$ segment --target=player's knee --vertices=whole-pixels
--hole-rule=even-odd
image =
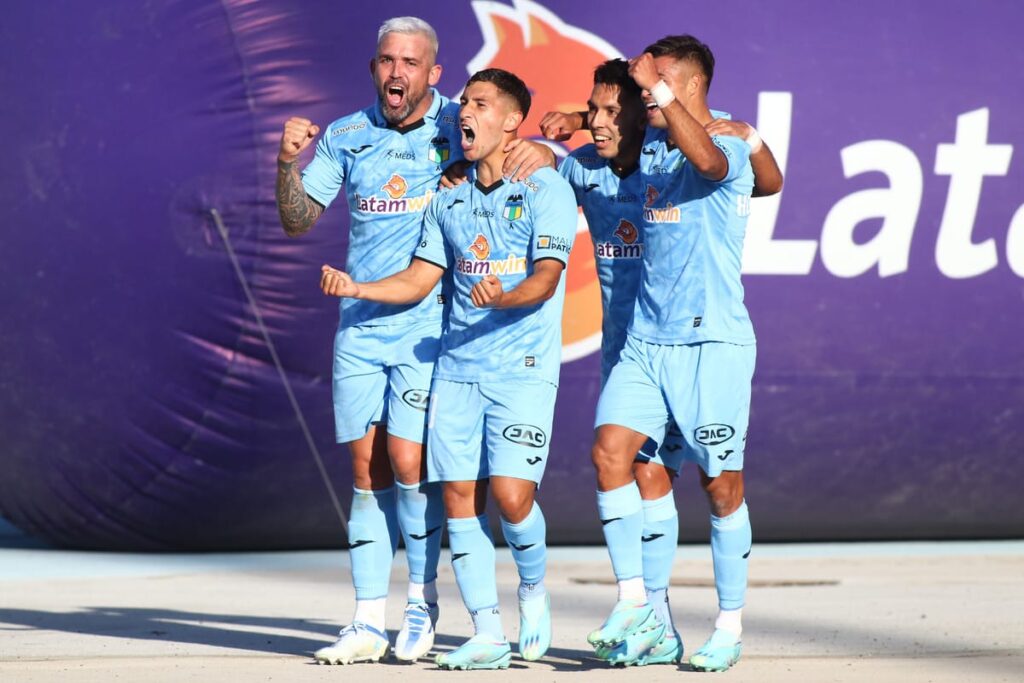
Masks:
[[[495,500],[503,518],[512,523],[517,524],[526,518],[533,506],[534,497],[532,492],[520,489],[495,492]]]
[[[641,497],[646,500],[652,500],[660,498],[668,494],[672,489],[672,479],[675,473],[661,465],[648,463],[633,462],[633,474],[641,493]]]
[[[610,472],[624,469],[628,471],[632,465],[628,457],[624,457],[622,453],[606,440],[598,437],[593,446],[591,455],[593,465],[599,473]]]
[[[719,517],[729,516],[737,510],[743,502],[744,496],[743,482],[741,473],[726,472],[713,479],[704,478],[704,487],[707,494],[712,515]]]

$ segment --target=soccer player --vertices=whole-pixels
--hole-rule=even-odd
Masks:
[[[573,151],[562,164],[561,173],[569,180],[587,219],[593,239],[598,276],[602,289],[603,324],[602,335],[602,384],[617,361],[625,340],[640,279],[644,244],[642,230],[644,191],[643,175],[666,165],[668,149],[660,149],[656,140],[644,145],[645,116],[639,88],[628,72],[628,65],[623,60],[611,60],[597,67],[586,120],[596,142]],[[641,494],[643,512],[642,557],[624,558],[613,552],[620,593],[640,599],[639,566],[647,600],[666,628],[658,641],[658,624],[645,615],[649,630],[614,643],[598,642],[597,653],[613,663],[634,664],[679,662],[683,648],[674,627],[668,604],[667,591],[678,534],[678,518],[672,494],[672,481],[682,463],[682,440],[678,428],[672,423],[658,451],[648,446],[636,459],[632,468]],[[757,153],[755,194],[772,194],[780,188],[781,174],[766,146]],[[717,119],[707,128],[726,135],[750,134],[752,130],[746,123]],[[615,545],[617,524],[605,524],[610,548]],[[551,113],[544,118],[548,122],[573,116]],[[677,152],[673,164],[682,163]]]
[[[452,306],[435,372],[429,413],[428,469],[430,481],[442,481],[454,572],[465,604],[474,621],[475,635],[455,651],[437,656],[438,666],[453,669],[507,669],[511,654],[498,611],[494,549],[484,509],[488,487],[500,509],[502,528],[519,572],[520,654],[529,661],[545,654],[551,641],[550,604],[543,582],[546,563],[545,520],[534,498],[546,465],[560,363],[563,272],[574,240],[577,212],[571,188],[555,171],[543,168],[521,183],[502,178],[506,149],[529,110],[531,95],[522,81],[507,71],[489,68],[470,77],[461,99],[462,151],[471,165],[467,182],[439,196],[428,208],[415,258],[406,270],[377,282],[356,283],[351,276],[324,265],[321,287],[328,294],[400,305],[413,304],[429,294],[449,269],[454,279]]]
[[[318,662],[343,664],[379,660],[390,649],[385,630],[385,607],[392,559],[401,533],[406,546],[409,569],[408,600],[395,648],[397,658],[411,661],[427,653],[433,644],[437,613],[436,573],[444,515],[440,488],[425,481],[423,446],[429,389],[442,326],[443,294],[438,286],[417,305],[396,305],[350,300],[340,302],[341,320],[334,341],[333,390],[337,442],[347,444],[352,455],[354,489],[348,531],[356,607],[351,624],[343,629],[337,642],[314,653]],[[297,158],[317,138],[319,127],[306,118],[290,118],[285,124],[279,150],[276,194],[283,228],[293,238],[309,231],[344,186],[351,219],[347,269],[360,279],[379,279],[406,268],[418,242],[423,213],[431,201],[443,167],[459,156],[457,106],[434,90],[442,71],[436,63],[437,36],[429,24],[412,16],[387,19],[379,29],[376,53],[369,65],[378,99],[374,105],[331,123],[317,145],[315,157],[300,175]],[[511,149],[509,164],[525,177],[539,163],[551,164],[554,156],[540,145],[524,144]]]

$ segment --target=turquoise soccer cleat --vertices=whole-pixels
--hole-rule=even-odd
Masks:
[[[739,661],[741,654],[742,644],[733,633],[720,629],[716,629],[710,638],[695,654],[690,657],[689,664],[694,670],[708,672],[723,672],[727,670]]]
[[[485,634],[477,634],[458,648],[450,652],[439,654],[434,661],[441,668],[453,670],[508,669],[511,658],[511,648],[506,640],[495,640],[492,636]]]
[[[651,647],[660,639],[664,632],[665,627],[660,621],[651,606],[645,601],[619,600],[609,616],[599,629],[591,632],[587,638],[588,642],[596,648],[602,646],[611,649],[631,635],[656,631],[657,633],[646,647]]]
[[[668,633],[663,629],[656,629],[629,635],[626,639],[615,644],[598,646],[595,651],[597,656],[613,665],[632,666],[642,666],[650,664],[678,663],[682,660],[683,648],[681,640],[677,633]]]
[[[549,649],[551,642],[551,614],[549,597],[546,593],[542,598],[537,598],[519,601],[520,627],[518,649],[523,659],[529,661],[535,661],[541,658]]]

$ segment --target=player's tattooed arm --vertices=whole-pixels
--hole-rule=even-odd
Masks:
[[[279,159],[276,186],[276,195],[281,223],[287,235],[291,237],[296,237],[309,231],[323,212],[324,207],[309,197],[304,189],[298,167],[297,161],[285,162]]]
[[[750,162],[755,178],[752,196],[757,197],[774,195],[781,191],[784,182],[783,175],[769,147],[761,139],[755,128],[746,122],[721,119],[716,119],[705,126],[705,130],[711,135],[725,135],[743,138],[751,147]]]
[[[495,275],[487,275],[474,285],[471,291],[471,299],[478,308],[490,307],[495,308],[513,308],[533,306],[548,300],[555,294],[565,266],[562,262],[550,257],[534,262],[534,272],[515,287],[507,292],[502,289],[501,281]]]
[[[314,141],[320,128],[307,119],[292,116],[285,124],[280,144],[277,166],[276,196],[281,222],[286,234],[293,238],[309,231],[323,212],[324,207],[306,195],[297,164],[300,153]]]

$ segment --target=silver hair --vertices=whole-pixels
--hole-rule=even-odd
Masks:
[[[417,17],[407,16],[391,18],[385,21],[379,28],[377,45],[378,51],[385,36],[390,33],[397,33],[410,35],[421,34],[428,39],[432,52],[432,57],[436,60],[438,49],[438,39],[436,33],[429,23]]]

